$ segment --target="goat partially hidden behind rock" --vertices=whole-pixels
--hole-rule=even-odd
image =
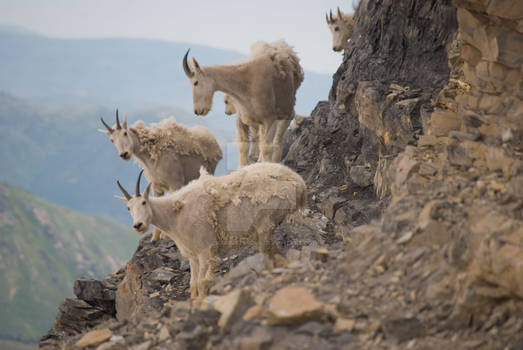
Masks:
[[[209,130],[202,126],[196,126],[189,128],[181,124],[176,123],[174,118],[165,119],[148,127],[141,120],[128,127],[125,115],[122,125],[120,123],[117,110],[116,115],[116,125],[112,128],[101,119],[107,130],[99,130],[109,136],[122,159],[129,160],[133,155],[145,173],[146,178],[151,182],[155,196],[161,195],[165,192],[177,190],[191,181],[198,178],[201,166],[205,167],[210,173],[214,173],[217,164],[223,156],[218,142]],[[155,229],[153,240],[159,239],[159,231]]]
[[[237,132],[237,143],[239,151],[239,165],[242,166],[247,165],[249,160],[256,160],[259,156],[259,127],[255,124],[249,125],[249,119],[237,112],[241,109],[236,107],[236,103],[232,97],[224,93],[225,114],[230,115],[237,114],[236,124]]]
[[[272,163],[257,163],[239,169],[225,176],[217,177],[210,175],[202,169],[200,178],[179,190],[164,197],[149,197],[151,183],[141,196],[139,186],[141,173],[136,186],[136,195],[132,196],[117,182],[125,198],[117,197],[126,203],[133,219],[133,227],[140,233],[145,233],[151,224],[159,228],[174,240],[182,255],[189,259],[191,271],[190,290],[192,298],[205,296],[213,280],[213,271],[217,262],[219,253],[225,251],[254,243],[265,256],[267,265],[271,265],[275,256],[279,251],[273,240],[273,232],[285,217],[306,206],[306,185],[299,175],[283,165]]]
[[[338,6],[337,11],[337,17],[333,15],[331,10],[330,14],[326,15],[326,20],[333,37],[333,51],[337,52],[342,51],[346,47],[348,39],[352,36],[355,24],[352,14],[346,14],[341,11]]]

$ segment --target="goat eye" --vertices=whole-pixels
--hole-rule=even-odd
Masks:
[[[114,140],[111,139],[111,142],[114,143]]]
[[[124,136],[127,136],[127,132],[124,132]]]
[[[225,104],[228,104],[228,101],[225,101]]]
[[[198,85],[198,81],[195,81],[194,84],[194,86],[197,86]]]
[[[335,27],[335,31],[339,31],[339,27]]]
[[[145,206],[146,205],[146,201],[143,201],[142,204],[143,205]]]
[[[130,209],[131,208],[127,207],[127,210],[130,211]]]

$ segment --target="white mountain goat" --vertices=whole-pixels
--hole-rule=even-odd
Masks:
[[[236,108],[234,100],[231,96],[224,94],[225,112],[228,115],[237,114],[236,124],[237,130],[237,142],[240,160],[239,161],[240,167],[248,164],[249,159],[253,160],[259,158],[259,146],[258,142],[259,136],[259,131],[257,125],[249,126],[244,120],[245,118],[237,112],[240,108]]]
[[[294,116],[295,97],[296,91],[303,80],[303,71],[299,63],[299,59],[291,47],[282,40],[269,44],[261,41],[253,44],[249,57],[244,61],[231,65],[216,65],[201,67],[193,57],[190,68],[187,59],[189,49],[183,59],[183,68],[192,85],[194,110],[195,114],[204,116],[212,109],[212,99],[215,91],[221,91],[234,98],[238,113],[242,118],[244,124],[259,127],[260,161],[266,161],[279,162],[282,154],[282,141],[284,133]],[[242,154],[240,166],[246,165],[245,161],[247,157]]]
[[[102,118],[101,121],[107,130],[99,130],[108,135],[115,146],[121,158],[127,161],[133,156],[145,173],[146,178],[152,185],[155,196],[160,196],[166,191],[175,191],[198,177],[201,166],[205,167],[210,173],[214,173],[216,167],[222,156],[222,152],[218,143],[210,131],[202,126],[187,127],[176,123],[174,118],[165,119],[158,123],[153,123],[147,128],[143,121],[138,121],[128,128],[126,115],[121,125],[120,123],[117,110],[116,115],[116,127],[110,127]],[[152,239],[157,240],[159,236],[159,230],[155,230]]]
[[[354,29],[355,23],[351,14],[345,14],[337,7],[337,17],[333,17],[331,9],[330,14],[326,15],[326,20],[329,27],[332,33],[333,39],[333,51],[339,52],[343,50],[346,46],[348,40],[352,35]]]
[[[306,205],[306,185],[299,175],[285,166],[273,163],[257,163],[239,169],[225,176],[217,177],[210,175],[203,169],[200,177],[177,191],[162,197],[149,197],[150,183],[142,195],[139,186],[140,176],[136,185],[136,195],[132,196],[117,182],[120,189],[125,197],[115,197],[125,202],[133,219],[133,228],[143,234],[151,224],[159,228],[174,240],[182,255],[189,259],[191,272],[190,291],[192,298],[205,296],[213,280],[213,272],[217,262],[219,253],[254,243],[264,255],[266,264],[270,267],[275,256],[279,251],[273,240],[273,232],[286,216],[295,212]]]

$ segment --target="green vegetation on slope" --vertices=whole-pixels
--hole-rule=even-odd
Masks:
[[[73,296],[72,287],[75,279],[82,276],[99,278],[118,269],[130,258],[136,246],[137,235],[123,226],[102,218],[89,216],[54,204],[0,182],[0,282],[0,338],[30,341],[35,341],[52,326],[58,305],[64,297]]]

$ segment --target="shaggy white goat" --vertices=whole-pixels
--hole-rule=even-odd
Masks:
[[[190,286],[191,298],[205,296],[213,279],[213,272],[220,252],[254,243],[266,258],[266,263],[270,266],[278,249],[273,240],[273,232],[285,217],[306,205],[306,185],[299,175],[283,165],[271,163],[257,163],[239,169],[225,176],[217,177],[210,175],[203,169],[200,177],[177,191],[162,197],[149,197],[150,183],[142,196],[139,189],[140,175],[136,187],[136,195],[132,196],[117,182],[120,189],[125,197],[115,197],[125,202],[133,219],[133,228],[143,234],[151,224],[159,228],[174,240],[182,255],[189,259],[191,272]]]
[[[116,115],[116,127],[110,127],[102,118],[101,120],[107,130],[99,130],[108,135],[115,146],[121,158],[128,161],[133,155],[145,173],[146,178],[152,185],[155,196],[160,196],[166,191],[175,191],[195,179],[199,177],[200,166],[204,166],[210,173],[214,173],[217,164],[222,157],[220,146],[210,131],[202,126],[196,126],[189,128],[175,122],[174,118],[165,119],[159,123],[153,123],[150,127],[146,127],[143,121],[138,121],[128,128],[126,115],[121,125],[120,123],[117,110]],[[152,239],[157,240],[160,234],[159,230],[155,230]]]
[[[352,35],[354,29],[355,23],[351,14],[345,14],[337,7],[337,17],[333,17],[331,9],[330,14],[326,15],[326,20],[329,27],[332,33],[333,39],[333,51],[339,52],[343,50],[346,46],[348,40]]]
[[[258,142],[259,136],[259,131],[257,125],[249,126],[248,119],[241,115],[237,112],[239,109],[235,107],[234,99],[230,96],[224,93],[225,113],[229,115],[237,114],[236,124],[237,130],[237,143],[239,151],[239,165],[244,166],[248,164],[249,159],[254,160],[259,157],[259,146]]]
[[[204,116],[212,109],[212,99],[215,91],[221,91],[233,97],[236,104],[238,115],[242,116],[242,121],[250,126],[255,126],[259,127],[260,161],[266,161],[279,162],[282,154],[282,141],[284,133],[295,115],[294,111],[296,91],[303,80],[303,71],[299,63],[299,59],[291,47],[282,40],[270,44],[261,41],[253,44],[249,57],[245,60],[233,65],[217,65],[201,67],[196,60],[192,59],[192,69],[187,61],[189,49],[183,59],[184,70],[192,85],[194,110],[195,114]]]

